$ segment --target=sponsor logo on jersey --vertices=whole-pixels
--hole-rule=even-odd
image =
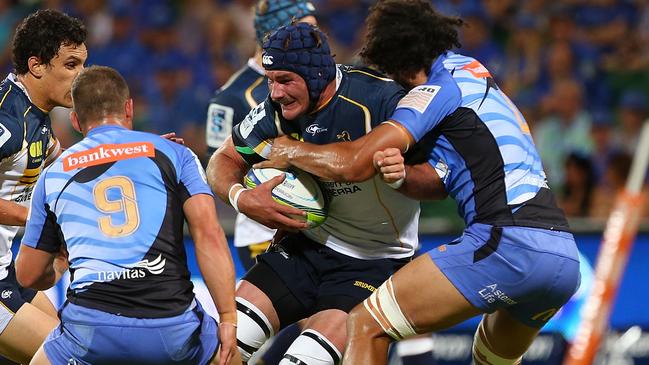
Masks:
[[[0,147],[1,147],[10,139],[11,135],[10,131],[7,129],[1,124],[0,125]]]
[[[13,199],[14,202],[19,203],[26,202],[31,200],[35,181],[29,184],[31,184],[32,185],[27,185],[21,193],[17,197]]]
[[[207,129],[206,133],[208,146],[215,148],[221,147],[227,137],[231,135],[231,131],[233,120],[234,108],[216,104],[210,104],[208,111]]]
[[[461,69],[470,72],[474,77],[479,78],[486,78],[491,77],[490,73],[479,61],[475,60],[470,63],[462,67]]]
[[[517,302],[510,298],[506,293],[501,290],[497,288],[497,284],[491,284],[480,290],[478,293],[486,302],[490,304],[495,302],[498,300],[503,302],[509,305],[517,304]]]
[[[336,135],[336,138],[341,141],[351,141],[351,137],[350,133],[346,130],[345,130],[340,133]]]
[[[414,88],[398,103],[397,108],[410,108],[415,110],[423,114],[434,98],[441,88],[440,86],[434,85],[422,85]]]
[[[101,271],[97,273],[99,281],[109,281],[121,279],[125,280],[143,278],[148,274],[159,275],[164,271],[166,263],[166,259],[163,259],[161,254],[155,260],[149,261],[148,259],[142,260],[134,264],[131,268],[117,271]]]
[[[43,152],[43,142],[41,140],[33,142],[29,146],[29,155],[34,158],[36,158],[42,156]]]
[[[327,131],[328,129],[323,127],[316,123],[315,123],[306,127],[305,131],[313,136],[314,136],[319,133]]]
[[[374,292],[376,289],[376,287],[370,284],[366,283],[365,282],[356,280],[353,285],[361,288],[369,290],[370,292]]]
[[[443,160],[439,160],[435,166],[434,167],[434,168],[441,180],[445,183],[446,183],[448,179],[449,167]]]
[[[73,358],[70,358],[67,363],[67,365],[82,365],[79,361]]]
[[[265,105],[262,103],[250,111],[243,121],[239,125],[239,131],[243,139],[246,139],[250,134],[254,128],[255,125],[266,116]]]
[[[558,311],[558,309],[556,308],[551,308],[549,309],[536,314],[530,319],[535,320],[540,320],[544,322],[546,322],[552,318]]]
[[[45,134],[49,131],[47,127],[45,126],[43,126],[41,130],[41,134]]]
[[[77,152],[63,158],[63,167],[64,171],[69,171],[73,169],[82,168],[122,160],[140,157],[155,157],[155,149],[153,144],[149,142],[133,142],[135,143],[115,144],[108,144],[100,145],[94,148],[84,151]]]
[[[273,63],[273,56],[269,55],[263,55],[262,60],[262,64],[265,65],[272,65]]]
[[[322,182],[323,186],[327,192],[330,196],[335,197],[343,195],[347,195],[362,191],[362,190],[357,184],[351,183],[327,182]]]
[[[0,295],[2,299],[6,299],[10,298],[13,293],[11,290],[5,290],[3,291],[2,291],[1,295]]]

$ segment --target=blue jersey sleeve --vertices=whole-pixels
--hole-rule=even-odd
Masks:
[[[455,83],[451,82],[432,83],[415,87],[399,102],[395,111],[390,119],[398,122],[404,126],[414,138],[418,142],[425,134],[434,128],[447,116],[456,110],[461,104],[461,92]]]
[[[183,147],[180,162],[179,182],[186,190],[186,195],[183,200],[197,194],[207,194],[213,196],[213,194],[207,183],[207,178],[198,158],[192,151],[187,148]]]
[[[236,149],[246,162],[252,165],[265,159],[270,152],[271,145],[269,140],[278,136],[278,131],[275,122],[275,108],[269,99],[251,110],[241,123],[234,127],[232,137]]]
[[[23,123],[17,121],[11,116],[5,113],[0,113],[0,161],[16,153],[21,150],[23,141]]]
[[[46,199],[45,184],[45,173],[36,183],[33,193],[31,204],[24,235],[21,243],[27,246],[48,252],[54,253],[59,251],[60,247],[64,244],[62,237],[61,229],[57,221],[57,217],[52,211]]]

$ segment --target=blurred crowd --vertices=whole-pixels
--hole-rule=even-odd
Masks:
[[[463,28],[461,53],[477,58],[490,69],[497,82],[519,107],[529,123],[551,185],[568,216],[606,217],[610,211],[615,196],[623,187],[638,141],[639,129],[649,115],[649,0],[434,0],[436,7],[446,15],[461,16],[468,25]],[[206,149],[204,134],[208,99],[254,52],[255,43],[251,9],[256,0],[62,0],[37,1],[0,0],[0,68],[6,73],[11,71],[10,43],[17,22],[36,8],[57,8],[82,19],[89,29],[89,64],[109,65],[119,70],[129,82],[136,106],[136,128],[157,133],[176,131],[200,157]],[[363,38],[364,19],[372,0],[314,0],[321,27],[329,34],[338,63],[355,63]],[[80,138],[68,128],[68,111],[58,110],[53,115],[55,130],[64,145],[70,145]]]

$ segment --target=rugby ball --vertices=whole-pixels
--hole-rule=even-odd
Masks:
[[[274,200],[281,204],[287,205],[305,211],[307,216],[293,216],[293,218],[305,220],[308,224],[308,229],[318,226],[326,220],[327,216],[327,200],[320,186],[314,178],[310,174],[298,169],[292,168],[285,171],[273,168],[265,168],[261,169],[251,169],[244,178],[244,182],[247,188],[253,188],[285,172],[286,176],[283,182],[275,187],[272,191],[272,196]]]

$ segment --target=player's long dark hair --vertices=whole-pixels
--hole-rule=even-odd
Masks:
[[[33,56],[38,57],[43,64],[49,64],[52,59],[57,55],[60,47],[64,45],[71,45],[78,46],[85,42],[87,33],[85,26],[77,19],[69,16],[56,10],[47,9],[38,11],[25,18],[16,30],[13,42],[13,63],[16,73],[20,75],[26,74],[29,70],[28,63],[28,59]]]
[[[391,75],[404,75],[411,76],[422,69],[428,74],[433,61],[441,54],[455,47],[460,47],[457,28],[464,24],[461,18],[447,17],[436,12],[433,8],[429,0],[380,0],[371,8],[367,21],[367,32],[365,45],[360,55],[366,63],[377,67],[381,70]]]

